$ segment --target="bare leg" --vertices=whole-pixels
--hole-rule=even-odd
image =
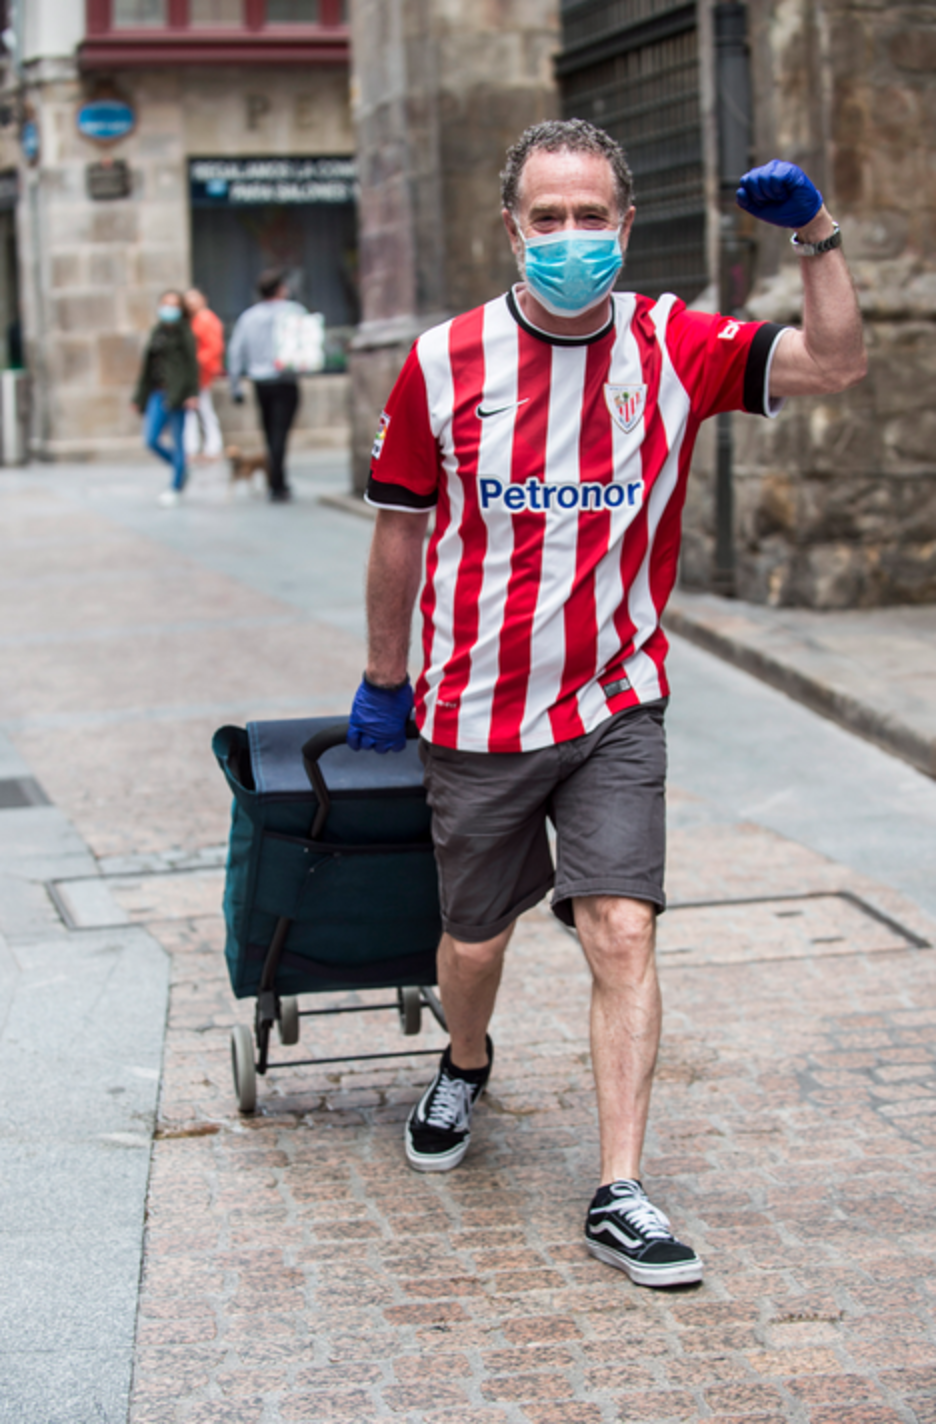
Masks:
[[[655,909],[647,902],[612,896],[577,897],[573,903],[576,927],[592,974],[591,1023],[591,1048],[599,1117],[601,1152],[601,1184],[640,1177],[640,1160],[648,1116],[652,1081],[660,1037],[662,1009],[655,959]]]
[[[458,941],[443,933],[438,952],[438,982],[451,1040],[451,1057],[453,1064],[462,1069],[484,1068],[488,1061],[485,1037],[494,1006],[502,970],[504,952],[513,930],[513,925],[490,941],[472,943]]]

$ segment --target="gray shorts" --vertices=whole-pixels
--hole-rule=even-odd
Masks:
[[[587,736],[526,753],[480,753],[459,751],[420,742],[439,876],[443,927],[463,942],[481,942],[497,935],[554,887],[552,909],[565,924],[573,925],[572,898],[587,895],[613,895],[645,900],[664,909],[666,743],[664,727],[665,699],[619,712]],[[557,864],[554,870],[546,826],[547,816],[556,828]]]

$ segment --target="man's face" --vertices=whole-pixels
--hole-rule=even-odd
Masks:
[[[626,249],[635,211],[632,205],[624,215],[619,210],[613,172],[607,160],[601,155],[564,150],[557,152],[534,150],[527,159],[522,170],[516,218],[505,209],[503,215],[515,256],[522,262],[523,240],[567,229],[615,230],[621,225],[621,249]]]
[[[185,307],[190,315],[194,315],[206,305],[205,299],[202,293],[197,289],[188,289],[185,295]]]

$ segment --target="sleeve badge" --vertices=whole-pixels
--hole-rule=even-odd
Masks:
[[[379,460],[383,450],[383,446],[390,423],[391,418],[385,410],[380,417],[378,427],[371,450],[371,459],[375,461]]]

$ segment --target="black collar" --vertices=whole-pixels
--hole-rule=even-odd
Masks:
[[[512,288],[505,294],[509,311],[520,327],[531,336],[548,344],[566,347],[573,347],[589,345],[603,339],[614,329],[615,317],[613,298],[611,316],[604,327],[589,335],[578,337],[564,337],[548,333],[530,323],[523,315]]]

